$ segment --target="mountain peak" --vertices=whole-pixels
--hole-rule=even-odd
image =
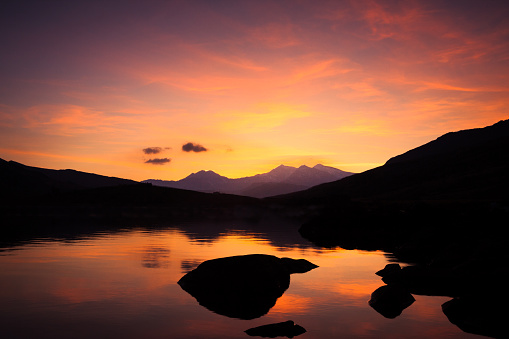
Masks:
[[[294,167],[281,164],[282,165],[280,165],[269,172],[270,174],[270,172],[279,171],[289,171],[297,169]]]
[[[263,174],[257,175],[257,177],[262,178],[266,181],[283,181],[297,170],[295,167],[288,166],[284,165],[279,165],[279,166],[268,172]]]
[[[209,170],[201,170],[199,171],[191,174],[184,179],[191,178],[199,178],[197,177],[204,178],[218,178],[220,177],[227,178],[220,175],[213,171]]]
[[[331,168],[331,167],[320,164],[315,164],[317,165],[313,166],[313,168],[321,170],[321,169],[326,168]]]
[[[342,178],[352,174],[354,174],[355,173],[343,171],[334,167],[322,165],[323,164],[318,164],[314,166],[313,169],[328,173],[340,177],[338,178]]]

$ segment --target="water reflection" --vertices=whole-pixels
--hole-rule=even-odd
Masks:
[[[292,248],[317,248],[315,245],[301,237],[297,230],[299,224],[286,219],[275,218],[256,222],[243,220],[241,221],[214,221],[181,223],[176,227],[187,235],[190,240],[199,244],[211,244],[220,241],[222,237],[234,235],[264,242],[272,247],[281,249]]]
[[[181,265],[181,269],[182,273],[187,273],[195,269],[201,262],[200,260],[195,259],[193,260],[182,260]]]
[[[152,246],[148,246],[144,251],[142,262],[142,266],[148,268],[167,268],[170,261],[168,260],[170,251],[169,249],[162,247]]]
[[[497,293],[496,285],[491,284],[492,289],[483,288],[482,284],[463,281],[450,272],[445,270],[416,265],[401,268],[399,264],[391,263],[377,273],[387,285],[380,287],[373,292],[369,301],[369,305],[384,317],[392,319],[401,316],[402,312],[416,301],[413,295],[442,295],[454,298],[441,305],[441,309],[451,323],[467,333],[477,334],[495,338],[508,338],[508,332],[505,326],[504,314],[499,306],[506,303],[507,297]]]
[[[300,238],[295,224],[292,232],[290,225],[275,223],[230,224],[225,222],[211,231],[204,222],[197,226],[183,224],[143,227],[126,229],[89,227],[93,232],[79,231],[89,228],[80,226],[74,234],[75,225],[66,224],[64,233],[41,234],[41,239],[23,235],[22,240],[5,239],[4,251],[0,257],[0,316],[1,336],[7,338],[201,338],[244,338],[246,329],[292,320],[307,330],[299,338],[321,338],[340,337],[359,338],[428,337],[469,338],[467,334],[449,322],[439,306],[449,299],[415,296],[416,302],[395,319],[387,319],[372,309],[367,303],[373,291],[384,284],[374,273],[388,262],[383,252],[348,251],[340,249],[320,249]],[[249,321],[230,318],[211,312],[198,304],[194,298],[179,287],[177,281],[201,262],[215,258],[240,255],[260,253],[282,257],[305,258],[321,267],[292,279],[289,286],[265,315]],[[215,239],[207,242],[198,242],[194,239]],[[211,236],[202,236],[201,229]]]

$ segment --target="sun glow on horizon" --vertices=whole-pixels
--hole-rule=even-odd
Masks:
[[[80,0],[62,7],[29,0],[30,7],[11,2],[0,14],[0,25],[9,33],[0,38],[4,50],[0,58],[0,158],[39,167],[58,169],[66,168],[141,181],[150,178],[177,180],[200,170],[211,170],[234,179],[265,172],[283,164],[296,166],[320,163],[351,172],[361,172],[385,163],[388,159],[430,141],[447,132],[487,126],[509,117],[509,43],[507,38],[509,7],[505,2],[456,4],[437,1],[418,1],[395,3],[374,0],[329,2],[325,1],[265,1],[232,3],[191,1],[162,3],[134,1],[127,7],[117,0],[109,1],[99,8]],[[206,151],[181,149],[189,142],[203,147]],[[147,154],[142,151],[151,147],[160,151]]]

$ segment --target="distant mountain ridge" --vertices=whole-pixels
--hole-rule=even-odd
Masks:
[[[260,198],[281,194],[291,193],[309,188],[313,186],[341,179],[354,174],[331,167],[318,164],[313,167],[309,167],[304,165],[297,168],[291,166],[281,165],[266,173],[254,175],[254,176],[232,179],[220,175],[212,171],[201,171],[191,174],[185,178],[177,181],[169,181],[153,179],[149,179],[142,182],[159,186],[191,190],[203,192],[216,192],[241,195]]]
[[[300,203],[305,206],[311,204],[339,205],[346,201],[481,201],[487,202],[506,201],[509,190],[509,119],[486,127],[448,133],[428,143],[388,160],[385,165],[357,174],[346,172],[319,164],[313,167],[302,166],[298,168],[282,165],[266,173],[244,178],[230,179],[211,171],[200,171],[178,181],[146,180],[150,184],[143,184],[130,180],[70,170],[54,170],[27,166],[13,161],[0,160],[0,206],[28,202],[46,202],[59,197],[65,201],[73,191],[83,198],[87,197],[89,203],[99,205],[109,196],[111,201],[124,201],[128,197],[129,204],[170,201],[182,204],[192,202],[191,206],[197,206],[200,200],[218,204],[231,197],[204,194],[200,192],[218,192],[243,195],[250,201],[260,202],[246,197],[266,197],[267,202],[295,206]],[[131,194],[124,193],[125,186],[133,186]]]

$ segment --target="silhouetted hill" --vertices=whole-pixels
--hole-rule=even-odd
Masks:
[[[259,204],[259,199],[225,194],[213,194],[181,189],[155,186],[130,180],[70,170],[54,170],[27,166],[13,161],[8,162],[0,159],[0,196],[1,200],[0,209],[1,214],[11,220],[36,220],[36,224],[43,219],[65,219],[69,218],[118,220],[123,219],[154,218],[158,219],[189,218],[213,218],[250,217],[261,214],[253,212]],[[208,183],[224,178],[210,171],[203,171],[188,176],[187,180],[202,187]],[[0,228],[1,231],[13,231]]]
[[[300,191],[308,188],[308,186],[298,185],[289,183],[281,182],[267,182],[265,183],[255,183],[243,190],[242,189],[241,195],[252,197],[261,198],[282,194],[290,193]]]
[[[19,166],[15,166],[10,162],[0,159],[0,196],[4,199],[11,199],[26,195],[38,195],[51,193],[52,184],[52,180],[45,175],[41,173],[33,171],[29,171]]]
[[[430,157],[437,157],[448,153],[451,154],[457,152],[464,152],[482,145],[488,146],[494,142],[509,137],[509,119],[484,128],[478,128],[447,133],[432,141],[388,160],[386,164],[392,164],[400,162],[422,159]],[[485,151],[490,152],[489,147]]]
[[[249,203],[258,201],[257,199],[226,194],[212,194],[180,189],[156,186],[146,183],[135,183],[135,184],[116,186],[108,186],[91,189],[68,192],[61,194],[53,200],[65,203],[102,204],[108,204],[111,206],[161,206],[170,209],[174,206],[185,207],[191,207],[194,209],[203,209],[210,205],[227,206],[241,202]]]
[[[109,177],[95,174],[77,171],[68,169],[64,170],[55,170],[28,166],[12,161],[6,161],[0,158],[0,196],[3,199],[16,199],[24,197],[45,195],[77,190],[111,186],[123,185],[136,183],[135,181],[113,177]]]
[[[324,201],[328,202],[343,198],[386,200],[466,200],[507,199],[507,191],[509,187],[509,140],[509,119],[488,127],[449,133],[433,141],[391,159],[384,165],[337,181],[316,186],[304,191],[276,197],[270,199],[284,201]]]
[[[308,188],[315,185],[340,179],[348,176],[354,173],[342,171],[334,168],[321,165],[317,165],[312,168],[305,166],[297,168],[289,166],[281,165],[276,168],[266,173],[260,174],[254,176],[235,179],[231,179],[220,175],[212,171],[200,171],[178,181],[169,181],[150,179],[143,182],[159,186],[169,187],[192,190],[203,192],[217,192],[255,197],[261,198],[273,195],[293,192]]]
[[[223,194],[212,194],[186,190],[154,186],[150,184],[137,183],[129,185],[112,186],[70,191],[47,195],[26,197],[13,202],[0,205],[0,212],[3,221],[0,230],[0,237],[4,243],[37,235],[46,236],[53,234],[71,234],[82,231],[92,231],[105,228],[110,229],[156,225],[174,222],[197,220],[203,222],[219,220],[257,220],[265,215],[261,200],[253,198]]]

